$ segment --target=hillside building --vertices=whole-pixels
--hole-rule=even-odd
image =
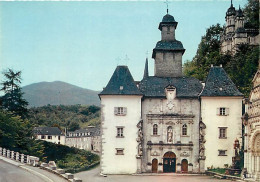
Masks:
[[[128,174],[148,172],[158,173],[167,172],[193,173],[202,172],[209,167],[223,167],[232,164],[232,145],[236,139],[241,139],[242,94],[237,89],[222,67],[216,66],[211,68],[204,88],[200,81],[195,78],[182,76],[182,57],[185,51],[181,41],[176,40],[175,32],[178,24],[175,20],[173,16],[167,13],[163,18],[159,25],[159,29],[161,32],[161,40],[157,42],[152,55],[154,62],[154,76],[149,76],[148,67],[148,60],[146,60],[143,79],[139,82],[135,82],[127,66],[117,66],[117,67],[107,85],[99,95],[101,100],[101,139],[102,143],[101,158],[101,173],[106,174]]]
[[[238,49],[239,45],[244,44],[255,46],[259,45],[260,38],[259,35],[259,29],[254,29],[245,27],[245,18],[243,12],[240,7],[237,11],[235,8],[231,0],[231,5],[227,10],[225,18],[226,22],[223,33],[222,32],[221,39],[221,53],[225,53],[229,52],[233,55],[235,54]]]
[[[86,150],[95,152],[99,153],[101,150],[101,144],[100,133],[100,129],[96,127],[89,127],[85,129],[81,129],[71,132],[67,132],[66,135],[65,144],[68,146]]]
[[[35,127],[33,130],[34,136],[35,134],[36,139],[54,143],[57,144],[65,144],[65,134],[57,127]]]

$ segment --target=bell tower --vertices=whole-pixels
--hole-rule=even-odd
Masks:
[[[155,70],[154,72],[156,77],[181,77],[182,75],[182,56],[185,51],[181,42],[177,40],[176,41],[175,32],[178,24],[172,15],[168,14],[168,8],[167,10],[167,14],[163,17],[162,22],[161,21],[158,28],[161,32],[161,41],[158,41],[155,48],[153,50],[152,58],[156,59],[155,60],[155,67],[154,65]]]

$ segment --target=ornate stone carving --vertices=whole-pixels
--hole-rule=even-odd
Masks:
[[[187,152],[185,151],[184,151],[179,155],[182,157],[187,157],[191,155]]]
[[[167,103],[167,107],[170,111],[171,110],[176,106],[171,102],[173,101],[168,101]]]
[[[204,145],[206,141],[205,138],[205,133],[206,125],[201,121],[200,120],[199,126],[199,130],[200,134],[199,139],[200,143],[199,152],[199,158],[201,159],[205,159],[205,147]]]
[[[164,124],[168,125],[172,125],[176,124],[172,121],[169,121]]]
[[[173,130],[171,126],[170,125],[167,129],[167,142],[172,143],[173,141]]]
[[[138,124],[137,123],[138,132],[138,136],[137,140],[138,144],[138,156],[142,156],[143,154],[143,120],[140,120]]]
[[[160,153],[156,151],[155,151],[151,153],[151,156],[160,156]]]

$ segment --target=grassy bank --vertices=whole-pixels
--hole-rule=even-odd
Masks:
[[[70,147],[63,145],[54,144],[49,142],[37,140],[36,142],[38,146],[36,151],[32,154],[40,158],[40,160],[44,162],[55,161],[55,162],[59,168],[65,169],[66,172],[69,172],[74,173],[90,169],[90,168],[95,166],[95,165],[99,164],[99,156],[88,151],[71,147]]]

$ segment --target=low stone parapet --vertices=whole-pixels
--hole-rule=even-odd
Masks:
[[[74,177],[74,175],[70,173],[65,173],[65,177],[68,179],[73,179]]]

